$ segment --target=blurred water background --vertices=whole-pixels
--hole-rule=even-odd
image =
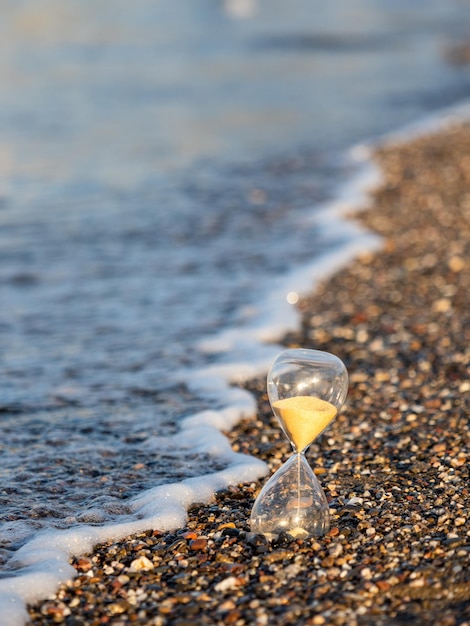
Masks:
[[[209,340],[250,324],[272,284],[343,241],[341,232],[327,236],[311,214],[355,174],[355,163],[345,156],[348,148],[420,119],[470,96],[470,75],[458,52],[468,33],[470,2],[463,0],[403,2],[394,0],[317,2],[310,0],[80,0],[0,0],[0,421],[0,562],[5,573],[19,566],[9,557],[44,528],[68,528],[80,524],[106,524],[132,515],[131,499],[149,488],[221,469],[225,457],[199,443],[192,447],[172,439],[181,419],[206,411],[218,411],[231,401],[206,384],[185,385],[208,368],[230,366],[232,380],[263,370],[269,351],[250,370],[233,343]]]

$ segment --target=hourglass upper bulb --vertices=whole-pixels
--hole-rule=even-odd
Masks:
[[[338,357],[323,351],[303,349],[290,349],[281,353],[274,362],[268,374],[267,385],[271,405],[295,451],[300,452],[306,449],[313,441],[334,419],[344,402],[348,389],[348,378],[347,371],[343,363]]]

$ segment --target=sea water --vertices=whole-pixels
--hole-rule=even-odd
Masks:
[[[470,5],[460,0],[407,3],[390,1],[314,3],[309,0],[135,0],[64,2],[60,0],[4,0],[0,28],[0,412],[2,435],[0,446],[0,623],[21,624],[26,618],[24,603],[43,599],[74,572],[67,558],[91,549],[95,543],[149,528],[171,529],[184,525],[188,505],[209,500],[215,489],[264,476],[266,469],[258,459],[233,453],[224,435],[241,417],[255,414],[254,398],[234,385],[265,372],[280,349],[275,342],[298,324],[297,298],[361,251],[381,246],[377,238],[341,218],[346,209],[367,204],[367,191],[379,180],[365,143],[469,97],[469,70],[455,61],[469,18]]]

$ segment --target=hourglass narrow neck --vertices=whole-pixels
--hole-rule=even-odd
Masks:
[[[310,446],[307,446],[303,449],[302,450],[298,450],[292,442],[291,443],[294,455],[298,456],[305,457],[307,451],[309,447]]]

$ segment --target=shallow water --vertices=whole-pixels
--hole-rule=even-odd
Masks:
[[[136,518],[131,499],[156,486],[217,471],[231,463],[224,446],[190,445],[186,438],[172,438],[182,419],[214,410],[206,419],[225,429],[251,404],[246,398],[231,398],[214,373],[236,380],[264,371],[276,348],[253,349],[259,338],[276,339],[295,318],[271,320],[265,314],[283,308],[287,292],[298,288],[282,277],[348,241],[351,234],[314,219],[315,210],[355,173],[357,165],[344,155],[347,147],[380,135],[470,95],[469,69],[449,62],[449,52],[464,37],[470,3],[457,0],[445,3],[345,2],[314,6],[307,0],[257,2],[209,0],[63,3],[58,0],[3,1],[0,29],[0,348],[0,415],[3,436],[0,451],[0,562],[6,572],[19,566],[7,559],[39,530]]]

